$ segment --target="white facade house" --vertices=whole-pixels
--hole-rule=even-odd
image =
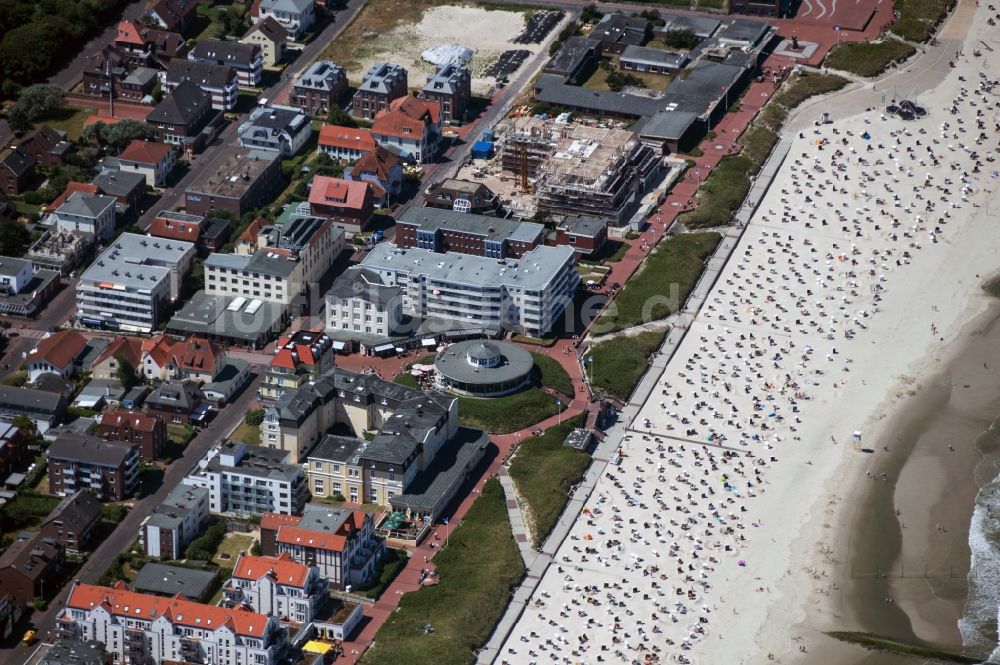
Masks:
[[[249,148],[277,151],[284,157],[290,157],[299,151],[312,135],[312,127],[308,117],[297,109],[284,106],[272,106],[254,110],[246,121],[240,124],[237,132],[241,146]]]
[[[288,32],[292,38],[296,38],[311,28],[315,21],[315,0],[261,0],[259,7],[259,13],[258,20],[270,16],[277,20]]]
[[[353,266],[338,277],[326,295],[326,328],[330,333],[339,332],[341,336],[352,333],[385,338],[400,335],[403,318],[403,292],[400,287],[383,284],[378,274],[359,266]]]
[[[20,293],[33,277],[33,266],[32,262],[17,258],[0,256],[0,293],[11,294],[15,294]]]
[[[52,214],[54,225],[58,230],[78,234],[83,233],[92,234],[99,238],[109,238],[113,233],[115,226],[115,198],[108,196],[89,194],[81,192],[75,192]]]
[[[275,556],[253,556],[242,552],[235,565],[232,576],[223,589],[223,600],[228,607],[246,605],[254,612],[301,624],[311,622],[320,610],[328,593],[328,584],[315,564],[309,565],[295,561],[289,554]]]
[[[422,248],[401,249],[390,243],[379,243],[359,265],[379,275],[383,284],[402,288],[402,310],[407,315],[451,322],[467,327],[502,328],[540,337],[548,333],[571,302],[580,283],[580,276],[576,269],[573,249],[568,246],[539,246],[526,253],[519,259],[497,260],[492,258],[448,252],[438,253]]]
[[[305,473],[300,465],[288,463],[289,453],[279,450],[248,445],[241,442],[226,442],[209,450],[199,462],[196,469],[182,480],[185,485],[208,488],[211,513],[244,516],[261,515],[268,512],[291,514],[301,512],[307,493]]]
[[[126,172],[139,173],[145,177],[147,185],[151,187],[158,187],[163,186],[176,164],[176,152],[172,147],[165,144],[147,141],[135,140],[118,157],[119,170]]]
[[[115,663],[148,663],[189,662],[219,665],[275,665],[282,662],[286,632],[275,617],[239,609],[230,609],[189,601],[178,597],[167,598],[133,591],[120,581],[113,587],[74,583],[65,604],[57,616],[57,631],[63,636],[87,641],[94,640],[103,643]]]
[[[183,277],[190,269],[196,252],[194,243],[153,238],[125,232],[118,237],[81,276],[76,288],[77,318],[85,326],[144,333],[148,333],[156,329],[166,312],[168,304],[178,297]]]
[[[181,558],[185,547],[202,533],[209,518],[209,491],[203,488],[178,485],[167,496],[142,523],[140,536],[146,556],[173,560]]]

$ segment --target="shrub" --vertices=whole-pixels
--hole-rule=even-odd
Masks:
[[[244,422],[249,425],[254,426],[258,426],[262,424],[264,417],[264,409],[255,409],[247,412],[244,417]]]

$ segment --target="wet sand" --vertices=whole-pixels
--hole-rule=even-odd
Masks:
[[[840,630],[869,632],[910,642],[925,643],[961,653],[962,642],[957,623],[964,613],[970,557],[968,537],[975,497],[980,487],[997,476],[1000,442],[989,426],[1000,414],[1000,302],[993,301],[948,348],[940,349],[944,357],[928,359],[928,363],[941,362],[944,369],[922,381],[912,384],[879,436],[861,445],[866,449],[846,472],[858,478],[844,496],[858,498],[855,506],[842,506],[842,517],[835,526],[840,551],[848,553],[844,562],[830,560],[832,577],[826,592],[828,601],[815,604],[801,629],[807,636],[811,655],[822,654],[824,662],[866,665],[901,662],[902,656],[870,652],[826,637],[823,631]]]

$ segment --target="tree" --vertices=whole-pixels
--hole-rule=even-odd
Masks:
[[[649,9],[632,15],[640,18],[644,18],[654,25],[659,26],[664,26],[666,22],[657,10]]]
[[[595,4],[590,4],[585,6],[581,12],[580,18],[584,23],[595,22],[600,20],[605,15],[598,10]]]
[[[230,35],[241,35],[245,27],[245,15],[238,9],[234,5],[229,7],[220,7],[217,13],[218,27],[218,38],[224,38]]]
[[[355,118],[338,106],[333,106],[328,113],[327,122],[334,125],[357,128],[358,124]]]
[[[695,47],[700,43],[700,39],[696,36],[692,30],[686,29],[673,29],[663,33],[662,38],[664,43],[669,47],[678,49],[689,50]]]
[[[90,143],[104,147],[108,147],[120,151],[129,145],[133,140],[140,139],[148,140],[155,137],[155,130],[150,126],[140,121],[125,119],[113,124],[98,122],[84,129],[84,138]]]
[[[8,114],[8,121],[12,129],[16,131],[22,131],[28,129],[34,120],[62,106],[63,102],[63,91],[57,86],[46,84],[38,84],[22,89],[16,102]]]
[[[264,409],[255,409],[247,412],[244,416],[244,421],[247,425],[254,426],[258,426],[262,424],[264,417]]]
[[[31,235],[25,226],[13,219],[6,218],[0,220],[0,255],[6,256],[17,257],[24,255],[29,247],[31,242]]]
[[[114,357],[118,366],[116,372],[116,377],[121,383],[123,388],[126,392],[130,390],[141,383],[141,379],[138,374],[134,365],[123,354],[118,354]]]

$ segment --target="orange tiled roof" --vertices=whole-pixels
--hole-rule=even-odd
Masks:
[[[26,362],[30,364],[37,361],[44,361],[57,368],[63,368],[69,365],[82,352],[88,341],[79,333],[72,331],[61,331],[39,341],[34,351],[28,357]]]
[[[67,185],[66,190],[58,197],[47,206],[47,210],[55,210],[64,203],[73,193],[80,192],[88,194],[97,194],[97,185],[90,183],[85,183],[74,181],[70,181]]]
[[[66,601],[66,607],[87,610],[102,606],[113,615],[129,619],[141,618],[150,622],[162,616],[174,625],[209,630],[227,626],[238,634],[256,638],[263,638],[268,621],[268,616],[236,608],[230,609],[189,601],[181,597],[165,598],[136,592],[119,582],[114,588],[85,584],[75,584]]]
[[[148,234],[159,237],[197,243],[199,239],[202,228],[202,224],[198,222],[171,219],[167,219],[162,217],[156,217],[151,224],[148,230]]]
[[[131,21],[120,21],[117,26],[117,36],[115,41],[141,46],[145,45],[145,40],[142,36],[138,25]]]
[[[345,535],[338,533],[334,534],[300,528],[296,526],[281,526],[277,531],[276,542],[311,548],[343,552],[347,540]]]
[[[267,512],[262,515],[261,522],[261,529],[276,530],[282,526],[289,525],[295,526],[302,520],[301,516],[279,514],[271,512]]]
[[[119,160],[134,161],[142,164],[153,165],[158,163],[169,154],[172,148],[165,144],[151,141],[133,140],[129,145],[119,156]]]
[[[309,204],[332,205],[357,210],[362,210],[370,189],[369,183],[361,181],[349,181],[344,179],[325,176],[314,176],[309,196]]]
[[[271,574],[278,583],[286,586],[303,587],[308,579],[309,567],[293,560],[289,554],[284,553],[276,557],[241,554],[238,560],[232,575],[233,578],[249,580],[258,580]]]
[[[353,128],[335,125],[324,124],[321,128],[318,142],[320,146],[350,150],[357,150],[363,152],[368,152],[375,149],[377,144],[373,137],[370,129],[362,128]]]
[[[369,173],[375,174],[381,182],[388,182],[391,172],[397,165],[401,164],[401,159],[382,146],[378,146],[376,149],[364,155],[356,161],[351,170],[352,174]]]
[[[425,119],[425,115],[432,123],[437,124],[440,114],[440,103],[434,101],[424,100],[411,95],[407,95],[393,100],[389,106],[390,110],[398,110],[413,118]]]
[[[98,417],[101,425],[116,426],[129,425],[132,429],[144,432],[151,432],[155,430],[157,422],[156,418],[139,412],[122,409],[112,409],[105,412]]]
[[[120,336],[116,336],[101,353],[94,362],[95,366],[108,359],[120,355],[125,357],[133,366],[138,367],[141,361],[143,340],[140,338]]]

